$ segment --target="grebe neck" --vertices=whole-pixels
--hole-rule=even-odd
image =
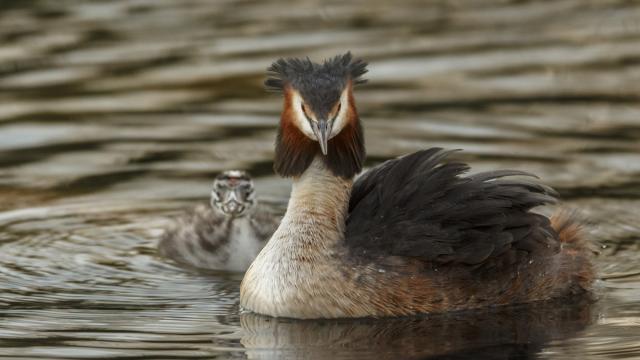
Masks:
[[[272,238],[273,242],[286,242],[290,246],[292,241],[298,245],[306,245],[316,247],[325,248],[343,239],[348,206],[353,180],[335,176],[326,165],[324,161],[319,154],[301,176],[294,178],[291,195],[285,215],[278,229]]]
[[[339,257],[343,252],[343,242],[345,231],[345,224],[352,183],[352,179],[335,176],[325,164],[325,160],[318,155],[303,173],[294,179],[291,195],[286,213],[278,228],[249,268],[242,281],[240,293],[240,306],[258,313],[290,317],[313,317],[319,310],[306,305],[327,285],[321,280],[334,279],[327,282],[331,284],[340,284],[340,264]],[[329,318],[336,314],[327,314]],[[323,305],[322,309],[331,308]]]

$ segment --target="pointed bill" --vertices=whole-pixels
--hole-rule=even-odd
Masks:
[[[317,122],[312,122],[312,129],[320,146],[323,155],[327,156],[328,150],[328,142],[331,129],[327,120],[321,120]]]

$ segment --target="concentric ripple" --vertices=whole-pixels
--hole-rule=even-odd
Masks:
[[[89,209],[76,206],[57,208],[34,208],[0,214],[0,227],[5,236],[0,247],[0,274],[4,280],[0,284],[0,302],[5,310],[0,321],[3,337],[2,355],[64,358],[79,355],[86,357],[123,357],[138,353],[153,358],[171,349],[175,355],[203,354],[190,349],[194,343],[211,346],[212,336],[236,332],[239,327],[227,325],[234,322],[239,276],[204,276],[186,272],[157,258],[154,249],[158,231],[166,224],[166,204],[149,203],[143,207],[96,204]]]

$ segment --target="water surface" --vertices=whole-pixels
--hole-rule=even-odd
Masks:
[[[619,359],[640,357],[640,63],[640,8],[636,2],[559,0],[551,2],[505,1],[454,2],[384,1],[325,2],[245,1],[41,1],[3,1],[0,11],[0,357],[63,359],[179,359],[240,358],[263,359],[537,358],[552,359]],[[476,171],[500,168],[528,169],[559,190],[567,207],[577,208],[601,254],[596,264],[602,278],[597,285],[597,303],[568,302],[408,319],[304,322],[268,319],[238,312],[238,287],[242,275],[193,273],[157,257],[154,249],[166,221],[207,198],[211,180],[221,169],[246,168],[255,176],[260,200],[280,210],[287,201],[289,182],[275,177],[270,169],[280,98],[261,89],[264,68],[279,56],[309,55],[316,60],[349,50],[370,61],[369,84],[357,90],[358,106],[365,126],[369,165],[429,146],[466,149],[456,157],[471,163]]]

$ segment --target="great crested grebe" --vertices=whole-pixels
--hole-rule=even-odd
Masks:
[[[210,207],[202,205],[195,208],[188,214],[178,219],[164,234],[158,246],[159,253],[163,256],[169,258],[182,265],[203,269],[240,272],[245,271],[276,229],[279,221],[275,215],[258,206],[252,180],[246,172],[233,170],[224,172],[216,177],[211,194]]]
[[[377,317],[410,315],[530,302],[581,293],[589,289],[593,278],[588,249],[576,223],[569,217],[560,215],[549,218],[529,211],[534,207],[554,202],[556,194],[551,188],[532,181],[510,178],[515,175],[532,176],[520,171],[502,170],[463,175],[470,168],[464,163],[443,161],[451,153],[435,147],[381,163],[353,182],[354,176],[361,170],[365,154],[363,134],[353,96],[353,86],[362,83],[367,64],[348,53],[318,64],[306,59],[281,59],[272,64],[265,84],[270,89],[284,92],[284,104],[276,144],[274,170],[282,176],[293,178],[293,185],[286,213],[279,227],[249,268],[241,284],[240,303],[243,308],[257,313],[278,317],[307,318]]]

